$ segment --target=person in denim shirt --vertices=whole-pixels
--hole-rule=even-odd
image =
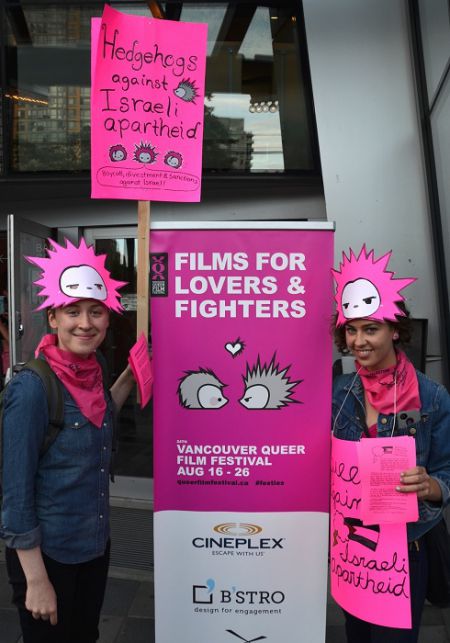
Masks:
[[[6,544],[6,560],[10,582],[13,588],[13,601],[18,607],[24,643],[94,643],[98,638],[98,623],[105,590],[109,559],[109,477],[112,441],[112,414],[122,406],[134,383],[131,371],[126,368],[109,392],[105,392],[101,367],[96,358],[96,351],[104,339],[109,324],[110,308],[119,310],[115,288],[123,283],[112,280],[99,258],[82,242],[78,249],[66,242],[66,248],[53,244],[53,251],[61,259],[57,276],[62,291],[51,288],[52,255],[47,259],[32,258],[44,272],[40,284],[45,290],[49,324],[55,332],[43,338],[37,350],[55,372],[63,387],[64,401],[64,426],[43,456],[40,452],[49,424],[47,397],[40,376],[29,370],[21,371],[9,384],[5,395],[3,421],[3,496],[1,532]],[[76,297],[87,293],[93,297]]]
[[[407,525],[409,552],[412,620],[412,629],[387,628],[364,621],[344,611],[348,643],[417,643],[427,583],[427,558],[423,535],[443,518],[443,509],[450,501],[450,397],[446,389],[416,370],[399,347],[410,339],[409,314],[398,292],[405,284],[398,284],[396,301],[384,301],[384,313],[378,307],[383,297],[382,286],[374,279],[369,283],[371,252],[367,256],[364,246],[358,259],[352,254],[341,263],[342,273],[336,271],[338,312],[335,317],[336,327],[334,333],[335,342],[341,353],[351,353],[355,358],[356,373],[338,376],[333,383],[333,434],[339,439],[356,441],[361,439],[405,435],[414,436],[416,447],[416,466],[403,472],[396,488],[399,493],[415,493],[419,501],[419,521]],[[359,278],[355,265],[367,262],[364,276]],[[352,279],[346,282],[345,271],[353,263]],[[383,317],[390,305],[390,312],[388,319]]]

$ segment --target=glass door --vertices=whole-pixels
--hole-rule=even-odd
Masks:
[[[106,254],[106,266],[111,273],[113,278],[128,282],[120,291],[122,304],[126,310],[122,314],[112,313],[107,336],[101,348],[106,358],[113,382],[127,365],[129,351],[136,340],[137,294],[137,227],[118,227],[116,228],[92,228],[84,230],[84,236],[87,243],[94,246],[96,253]],[[137,402],[135,389],[130,396],[122,409],[118,419],[118,448],[114,467],[117,482],[111,488],[112,495],[134,500],[148,501],[152,496],[153,460],[152,425],[152,401],[142,410]]]
[[[46,310],[35,312],[42,299],[37,296],[37,290],[32,284],[39,276],[41,271],[35,266],[25,260],[25,256],[35,256],[44,257],[48,239],[53,237],[53,230],[47,227],[11,214],[7,219],[8,261],[8,290],[3,307],[7,307],[9,338],[9,361],[11,373],[14,364],[25,362],[34,356],[34,351],[41,338],[48,330]]]

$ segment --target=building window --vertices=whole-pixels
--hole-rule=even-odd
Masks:
[[[318,174],[317,149],[305,40],[303,36],[301,6],[298,0],[274,2],[272,6],[266,2],[164,2],[161,6],[168,19],[208,23],[208,39],[203,165],[205,173],[253,175],[263,173],[299,173]],[[92,17],[102,15],[103,2],[51,3],[35,1],[14,3],[11,8],[4,9],[7,33],[1,35],[5,43],[6,77],[2,79],[4,96],[2,153],[6,160],[2,175],[30,172],[71,172],[88,171],[90,166],[90,23]],[[146,2],[113,2],[112,6],[123,12],[150,15]]]
[[[409,4],[414,58],[417,83],[417,94],[423,133],[425,165],[429,195],[429,200],[439,303],[443,374],[444,384],[450,386],[450,312],[449,299],[450,277],[450,248],[448,242],[450,235],[450,193],[448,177],[450,169],[450,6],[447,0],[435,0],[431,2],[424,0],[412,0]]]

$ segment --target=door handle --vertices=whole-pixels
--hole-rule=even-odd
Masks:
[[[24,326],[22,322],[21,315],[20,311],[16,311],[16,340],[18,340],[22,338],[24,334]]]

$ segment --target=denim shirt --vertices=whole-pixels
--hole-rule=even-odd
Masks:
[[[8,386],[5,396],[3,424],[3,498],[1,529],[0,534],[9,548],[29,549],[39,546],[46,555],[59,562],[69,564],[85,562],[104,554],[109,535],[109,476],[112,440],[112,403],[109,398],[101,429],[94,426],[81,412],[64,386],[64,426],[45,454],[40,459],[39,454],[48,426],[48,407],[44,386],[39,376],[32,371],[24,370],[18,374]]]
[[[436,383],[417,370],[421,407],[419,420],[402,428],[398,428],[399,423],[397,419],[393,436],[409,435],[415,438],[417,464],[425,467],[429,475],[436,479],[442,491],[442,503],[433,503],[419,500],[419,520],[414,523],[408,523],[408,541],[417,540],[442,518],[442,510],[450,501],[450,395],[443,386]],[[360,378],[354,374],[337,377],[333,387],[333,415],[334,435],[338,438],[357,442],[364,434],[365,418],[364,395],[363,388]],[[394,414],[380,414],[377,423],[377,437],[391,437],[394,420]]]

